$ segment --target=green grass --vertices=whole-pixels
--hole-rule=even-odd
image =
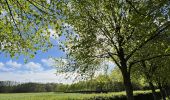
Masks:
[[[109,97],[112,96],[120,96],[125,95],[125,92],[115,92],[109,93],[105,94],[107,93],[93,94],[88,94],[72,93],[56,93],[50,92],[52,93],[14,93],[4,94],[0,94],[0,100],[83,100],[83,99],[92,97],[97,96],[102,96],[106,97],[104,96],[108,97],[109,95]],[[135,90],[134,95],[142,93],[147,93],[152,91],[136,91]]]

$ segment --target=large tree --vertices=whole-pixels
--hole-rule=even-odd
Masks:
[[[16,54],[23,54],[28,55],[28,52],[31,57],[33,57],[33,56],[37,50],[41,49],[45,50],[50,47],[51,47],[51,44],[49,38],[51,33],[47,30],[50,28],[56,30],[59,28],[58,20],[61,16],[60,15],[60,10],[58,9],[60,2],[56,0],[1,0],[0,3],[0,52],[4,52],[13,56]]]
[[[64,47],[66,47],[66,52],[71,60],[67,62],[70,62],[69,66],[63,68],[69,68],[65,71],[73,71],[75,70],[80,72],[84,72],[93,69],[98,66],[103,62],[103,57],[105,60],[114,62],[119,68],[122,74],[128,100],[133,100],[133,90],[130,75],[131,69],[135,63],[137,63],[143,60],[149,59],[160,56],[159,54],[149,55],[145,58],[141,59],[136,58],[135,55],[143,48],[145,48],[145,45],[152,45],[150,42],[155,39],[164,34],[169,34],[170,25],[169,18],[169,1],[167,0],[160,1],[160,0],[115,0],[70,0],[64,1],[65,5],[62,6],[64,7],[63,11],[65,15],[65,23],[63,28],[66,30],[66,40]]]

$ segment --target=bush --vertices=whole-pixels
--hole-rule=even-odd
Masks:
[[[87,100],[127,100],[125,95],[117,95],[113,96],[97,96],[89,98],[90,99],[84,99]],[[149,93],[142,92],[144,93],[138,93],[134,94],[134,100],[153,100],[153,96],[152,93],[148,92]],[[160,93],[157,93],[157,96],[160,100]]]

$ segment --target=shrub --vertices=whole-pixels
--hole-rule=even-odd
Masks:
[[[114,95],[112,96],[95,96],[88,99],[84,99],[87,100],[127,100],[125,95]],[[145,92],[147,93],[144,92],[142,93],[135,93],[134,96],[134,100],[153,100],[153,96],[151,92]],[[157,93],[158,98],[160,99],[160,93]]]

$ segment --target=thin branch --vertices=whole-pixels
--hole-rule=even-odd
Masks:
[[[15,21],[14,17],[12,13],[12,11],[7,0],[5,0],[10,14],[14,24],[18,31],[20,36],[22,37],[21,33]]]
[[[25,15],[26,15],[27,18],[30,23],[32,23],[31,18],[29,18],[26,12],[23,7],[18,0],[15,1],[17,1],[17,5],[19,5],[18,8],[20,8],[21,12],[23,10]],[[38,31],[34,26],[33,28],[37,31]],[[35,22],[34,24],[36,24],[38,26]],[[25,26],[24,23],[23,26]],[[28,36],[29,36],[29,35],[28,34]]]
[[[41,4],[38,2],[35,1],[37,0],[33,0],[33,2],[34,2],[38,5],[45,9],[47,9],[53,12],[54,12],[54,10],[46,7]]]
[[[133,5],[131,1],[127,0],[126,1],[135,11],[137,13],[141,15],[146,16],[146,15],[138,11],[134,5]]]
[[[30,0],[26,0],[35,7],[40,11],[46,14],[50,14],[49,13],[43,10],[37,6],[32,2]]]
[[[121,69],[121,67],[119,63],[118,64],[118,60],[117,62],[115,58],[114,58],[112,54],[111,55],[109,51],[108,53],[109,55],[119,68]]]
[[[104,58],[110,58],[110,55],[108,53],[104,53],[104,54],[97,55],[95,56],[91,56],[91,57]],[[117,55],[117,54],[109,52],[111,55]]]
[[[16,0],[17,2],[20,6],[20,7],[24,12],[26,16],[30,23],[31,23],[30,19],[31,20],[28,16],[27,13],[31,15],[30,13],[25,11],[23,6],[20,4],[18,0]],[[38,17],[42,18],[44,17],[40,16]],[[45,18],[44,18],[44,19],[48,20]],[[35,24],[37,25],[36,22]]]

